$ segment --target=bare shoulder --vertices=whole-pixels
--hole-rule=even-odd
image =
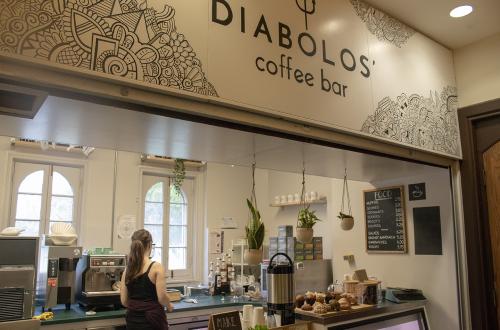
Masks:
[[[152,270],[155,272],[164,272],[164,268],[162,264],[159,262],[154,262],[152,266]]]

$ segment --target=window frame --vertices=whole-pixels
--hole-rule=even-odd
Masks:
[[[27,163],[44,166],[79,168],[80,170],[78,188],[73,190],[74,198],[74,214],[72,223],[78,235],[78,244],[82,242],[83,236],[82,223],[85,199],[85,192],[87,189],[87,182],[83,179],[88,176],[88,165],[87,160],[75,159],[55,156],[51,156],[35,153],[30,153],[15,151],[8,151],[7,156],[5,173],[7,178],[5,187],[4,202],[5,207],[2,213],[5,220],[3,225],[11,226],[15,226],[15,214],[16,210],[11,207],[17,204],[17,196],[18,192],[13,190],[14,184],[15,166],[16,162]],[[50,207],[47,202],[51,198],[47,198],[51,193],[51,179],[46,184],[48,194],[42,198],[42,208]],[[44,235],[45,226],[49,225],[50,219],[47,219],[46,224],[40,226],[39,236]]]
[[[163,233],[163,238],[162,263],[166,271],[166,277],[169,278],[169,283],[183,283],[202,280],[203,265],[202,267],[204,239],[203,238],[204,213],[202,208],[203,202],[203,181],[200,179],[201,171],[195,171],[187,170],[185,178],[193,181],[192,194],[192,203],[188,202],[188,227],[187,244],[188,250],[186,262],[187,270],[169,270],[165,261],[169,251],[166,248],[168,244],[168,223],[164,222]],[[152,185],[147,189],[144,188],[145,177],[150,176],[166,178],[169,183],[174,176],[172,168],[161,168],[152,166],[140,165],[139,167],[140,183],[139,187],[140,193],[140,202],[139,219],[137,223],[140,228],[144,228],[145,198],[147,192]],[[170,205],[170,199],[164,206],[164,219],[169,219]]]

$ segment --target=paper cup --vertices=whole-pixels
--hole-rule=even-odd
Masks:
[[[251,326],[253,319],[253,305],[244,305],[243,308],[243,321],[245,321],[249,322],[250,326]]]
[[[257,325],[266,325],[266,321],[264,315],[264,311],[263,307],[255,307],[253,313],[253,319],[252,326],[254,327]]]

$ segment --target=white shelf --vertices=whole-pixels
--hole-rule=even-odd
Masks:
[[[304,203],[298,202],[290,202],[288,203],[281,203],[277,204],[273,203],[269,205],[272,207],[279,207],[294,206],[301,205]],[[312,204],[310,205],[317,204],[327,204],[327,198],[325,197],[321,197],[321,198],[316,200],[310,201],[305,202],[306,205]]]

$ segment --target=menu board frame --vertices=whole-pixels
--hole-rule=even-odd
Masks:
[[[365,224],[365,243],[366,241],[365,249],[367,253],[372,254],[408,254],[408,243],[406,211],[405,186],[401,185],[402,186],[391,186],[387,187],[363,190],[363,201]],[[368,228],[366,206],[366,193],[388,190],[393,190],[395,189],[399,189],[401,198],[401,214],[402,218],[404,241],[403,239],[404,246],[404,250],[391,250],[393,251],[388,250],[384,251],[380,250],[368,250]]]

